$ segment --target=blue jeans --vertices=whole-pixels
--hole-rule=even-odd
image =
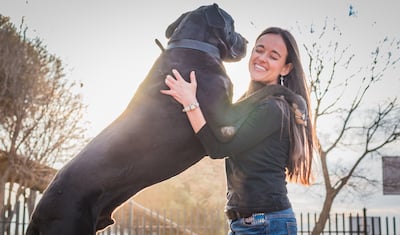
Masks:
[[[227,235],[293,235],[297,234],[297,228],[296,219],[293,210],[290,208],[285,210],[269,213],[256,213],[251,216],[247,218],[240,218],[234,221],[228,220],[230,226],[230,230]]]

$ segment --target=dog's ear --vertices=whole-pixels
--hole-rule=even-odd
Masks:
[[[176,20],[167,27],[165,34],[166,38],[169,39],[172,35],[175,30],[181,22],[186,16],[189,12],[187,12],[183,14]]]
[[[214,4],[206,9],[205,14],[208,25],[213,27],[220,28],[224,28],[225,26],[225,21],[223,16],[218,5],[214,3]]]

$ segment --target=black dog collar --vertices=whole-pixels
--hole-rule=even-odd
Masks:
[[[198,50],[205,52],[218,59],[222,59],[220,58],[220,54],[218,48],[208,43],[207,43],[200,41],[188,39],[183,39],[175,41],[169,43],[167,47],[167,49],[178,48],[188,48]]]

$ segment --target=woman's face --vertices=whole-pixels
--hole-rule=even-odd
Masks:
[[[284,76],[288,74],[292,68],[292,63],[285,64],[288,53],[286,46],[283,39],[280,35],[268,33],[260,37],[256,42],[249,60],[249,69],[250,75],[252,80],[263,83],[267,85],[276,84],[278,83],[278,79],[280,75]]]

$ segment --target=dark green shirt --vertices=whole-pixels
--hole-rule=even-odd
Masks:
[[[284,116],[278,102],[282,105],[288,105],[275,99],[267,99],[251,112],[237,132],[233,140],[227,143],[218,142],[209,126],[206,124],[197,134],[207,153],[212,158],[225,158],[225,163],[227,179],[227,204],[226,209],[233,209],[239,212],[245,213],[270,212],[287,209],[291,207],[287,194],[285,169],[288,158],[290,144],[288,135],[287,120]]]

